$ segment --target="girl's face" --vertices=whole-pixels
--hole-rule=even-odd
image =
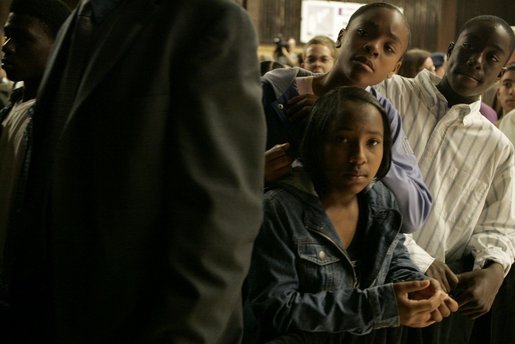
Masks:
[[[337,63],[338,73],[349,82],[348,86],[354,86],[364,88],[381,82],[391,74],[396,72],[400,66],[400,60],[407,48],[409,40],[409,30],[405,21],[401,14],[394,10],[386,8],[372,8],[353,19],[348,28],[340,33],[339,41],[341,49]]]
[[[375,177],[381,164],[383,156],[384,127],[381,114],[373,105],[366,103],[346,100],[343,104],[341,112],[329,130],[324,149],[324,171],[329,182],[329,191],[344,191],[355,195],[363,190]]]

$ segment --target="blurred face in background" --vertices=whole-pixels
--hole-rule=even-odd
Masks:
[[[306,47],[304,54],[304,61],[302,67],[313,72],[318,73],[327,73],[331,69],[334,64],[334,56],[332,56],[331,51],[328,47],[322,44],[313,44]]]
[[[422,69],[426,69],[433,73],[435,73],[436,68],[435,67],[433,61],[431,57],[428,57],[424,62],[423,66],[422,64]]]
[[[512,65],[513,69],[505,71],[500,81],[500,85],[497,92],[497,96],[498,100],[501,105],[504,114],[506,114],[514,109],[515,109],[515,65]]]

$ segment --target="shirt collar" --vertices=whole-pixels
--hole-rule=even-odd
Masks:
[[[427,70],[423,70],[415,77],[421,87],[421,95],[423,100],[429,108],[435,109],[439,108],[438,103],[448,104],[447,100],[444,95],[440,92],[436,86],[441,80],[439,77]],[[451,109],[455,109],[459,114],[463,121],[463,124],[468,125],[472,123],[477,115],[482,116],[479,111],[481,102],[481,98],[471,104],[458,104],[451,107]],[[448,112],[450,110],[447,105],[446,107]]]

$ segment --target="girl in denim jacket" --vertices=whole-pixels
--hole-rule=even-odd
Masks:
[[[256,341],[263,342],[286,335],[276,343],[336,343],[354,341],[357,335],[363,335],[377,329],[402,325],[417,327],[424,327],[441,320],[457,309],[457,304],[443,291],[435,280],[427,280],[411,261],[403,244],[405,238],[399,233],[402,220],[393,195],[379,180],[388,172],[391,160],[391,135],[385,111],[375,98],[364,89],[353,87],[340,87],[321,97],[313,108],[301,147],[301,159],[294,164],[293,175],[281,181],[265,195],[264,205],[265,213],[263,226],[255,244],[248,280],[248,296],[246,304],[246,342]]]

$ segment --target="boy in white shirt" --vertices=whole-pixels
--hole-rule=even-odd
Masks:
[[[378,89],[384,94],[401,113],[406,134],[418,160],[424,178],[433,196],[433,207],[425,224],[407,245],[413,260],[426,274],[440,280],[445,289],[453,295],[461,306],[457,314],[450,317],[450,324],[456,324],[456,318],[464,323],[459,325],[444,324],[439,326],[450,326],[450,331],[428,327],[432,333],[424,338],[432,338],[432,343],[459,343],[459,337],[468,343],[474,319],[488,312],[502,283],[514,260],[515,214],[513,178],[515,174],[515,163],[513,147],[509,141],[496,127],[480,114],[480,94],[497,81],[504,65],[512,54],[515,43],[515,36],[509,25],[500,18],[492,16],[478,16],[465,23],[456,42],[448,46],[448,68],[442,80],[428,72],[423,72],[413,79],[408,79],[397,76],[383,82]]]

